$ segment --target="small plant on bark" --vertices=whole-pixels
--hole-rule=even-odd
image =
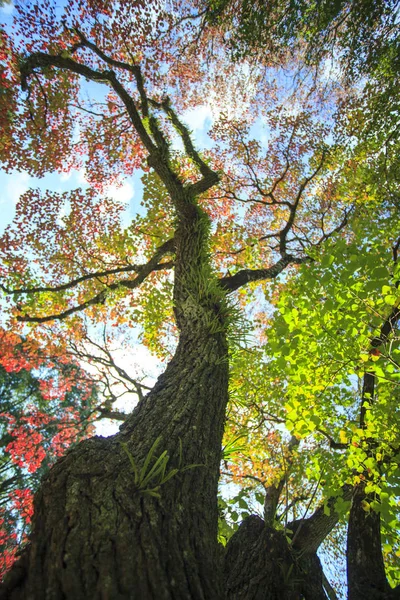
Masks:
[[[162,498],[159,492],[160,487],[180,472],[182,473],[190,468],[205,466],[200,464],[192,464],[181,468],[182,462],[182,446],[180,442],[179,455],[179,464],[178,468],[172,468],[167,473],[167,467],[169,460],[169,456],[166,450],[159,457],[155,459],[155,462],[151,465],[155,452],[161,441],[161,435],[154,442],[147,455],[141,469],[140,470],[136,464],[133,456],[130,452],[126,443],[121,443],[122,448],[128,457],[134,474],[134,482],[141,493],[158,498]]]
[[[155,461],[152,466],[151,463],[156,449],[161,441],[161,437],[158,437],[151,447],[148,453],[141,469],[137,466],[133,456],[124,442],[120,444],[127,455],[131,465],[134,476],[134,482],[141,493],[159,498],[161,497],[159,491],[160,487],[179,472],[179,469],[174,468],[166,472],[169,459],[167,451],[164,451]]]

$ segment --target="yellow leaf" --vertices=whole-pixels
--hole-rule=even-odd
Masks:
[[[364,511],[366,512],[370,512],[370,504],[365,500],[363,500],[361,504]]]

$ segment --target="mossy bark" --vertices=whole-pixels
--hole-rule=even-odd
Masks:
[[[227,361],[216,364],[226,353],[225,341],[219,337],[182,335],[176,355],[155,387],[133,414],[119,434],[107,439],[96,437],[81,443],[56,464],[44,481],[35,501],[35,515],[30,545],[23,555],[21,569],[15,568],[11,575],[7,591],[3,591],[3,598],[36,600],[139,599],[169,599],[174,598],[209,599],[221,597],[218,563],[217,530],[217,484],[227,385]],[[174,476],[159,489],[160,498],[152,497],[135,485],[129,459],[120,442],[125,442],[138,465],[142,464],[153,442],[161,435],[160,450],[166,450],[171,458],[168,468],[201,464]]]
[[[176,234],[175,311],[181,334],[175,355],[153,389],[127,420],[118,434],[110,438],[95,437],[80,444],[56,464],[45,479],[35,499],[35,513],[30,544],[5,582],[0,597],[15,600],[72,600],[173,599],[210,600],[222,597],[217,538],[217,491],[221,447],[228,390],[228,355],[223,313],[224,299],[216,284],[204,285],[204,277],[212,279],[207,253],[207,219],[191,198],[176,198],[180,216]],[[155,439],[161,438],[156,454],[167,451],[169,458],[166,474],[173,468],[180,470],[158,489],[159,498],[147,493],[158,484],[157,478],[143,490],[136,486],[129,455],[141,469]],[[217,319],[221,327],[210,327]]]

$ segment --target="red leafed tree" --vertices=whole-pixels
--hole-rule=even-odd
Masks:
[[[0,335],[1,359],[0,363],[1,411],[1,442],[2,451],[0,472],[1,476],[0,490],[1,520],[1,557],[0,569],[1,577],[10,568],[19,546],[25,541],[29,532],[33,510],[33,495],[41,478],[55,461],[64,454],[71,444],[91,434],[93,417],[98,399],[94,382],[71,360],[47,359],[36,344],[3,330]]]
[[[264,325],[268,317],[256,314],[253,302],[261,301],[258,283],[291,276],[301,264],[315,262],[325,244],[344,237],[357,204],[352,194],[343,194],[342,174],[351,171],[343,148],[330,149],[333,115],[344,93],[339,85],[303,86],[294,98],[282,73],[266,60],[257,72],[250,63],[232,64],[223,49],[219,30],[191,14],[192,4],[181,0],[165,7],[157,1],[106,2],[69,0],[62,4],[47,2],[17,3],[14,34],[1,36],[2,102],[6,108],[1,157],[6,169],[25,170],[34,175],[83,169],[90,187],[60,194],[30,189],[20,199],[15,220],[1,239],[2,289],[6,296],[8,327],[55,355],[90,360],[90,345],[100,369],[111,369],[137,392],[139,403],[114,436],[83,439],[48,471],[35,496],[31,535],[0,590],[1,599],[218,599],[325,599],[323,572],[316,551],[338,522],[337,495],[345,502],[353,490],[347,482],[331,496],[317,498],[310,517],[288,522],[284,534],[276,519],[279,500],[288,484],[286,466],[293,462],[300,435],[291,437],[275,464],[278,475],[273,478],[264,463],[253,456],[254,471],[265,480],[263,518],[249,515],[223,551],[218,542],[218,489],[222,443],[229,399],[229,365],[247,320]],[[109,349],[114,341],[130,334],[133,323],[141,325],[143,341],[169,363],[146,396],[144,386],[115,363]],[[107,187],[141,170],[144,205],[125,230],[121,224],[122,205],[107,196]],[[209,98],[218,116],[212,132],[213,148],[200,154],[180,112],[203,104]],[[19,462],[34,458],[26,438],[33,419],[24,415],[10,450]],[[381,563],[381,598],[392,597]],[[268,438],[272,455],[281,440],[272,435]],[[100,412],[111,414],[112,398],[99,407]],[[296,67],[283,52],[287,75]],[[50,396],[54,384],[41,383],[44,395]],[[379,539],[379,519],[369,539]],[[380,556],[380,539],[372,556]],[[24,494],[17,500],[26,511]],[[92,337],[102,330],[102,343]],[[357,554],[357,538],[352,536],[353,549]],[[61,437],[53,443],[57,455]],[[237,481],[243,473],[233,470]]]

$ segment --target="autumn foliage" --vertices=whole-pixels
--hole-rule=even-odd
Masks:
[[[0,384],[2,403],[0,417],[0,427],[2,452],[0,471],[1,477],[0,499],[1,505],[1,557],[0,570],[2,575],[10,568],[18,548],[27,538],[33,512],[33,496],[41,477],[48,469],[71,445],[92,432],[93,411],[96,405],[96,393],[93,381],[75,364],[69,360],[58,357],[49,360],[35,341],[29,341],[16,334],[2,330],[0,336],[1,353]]]
[[[49,191],[45,180],[20,195],[14,219],[0,238],[0,276],[5,324],[0,333],[0,380],[6,399],[0,413],[3,451],[0,485],[5,490],[1,516],[2,572],[10,568],[18,545],[24,546],[32,515],[32,496],[42,476],[69,448],[92,433],[95,418],[128,419],[121,431],[143,427],[144,435],[112,451],[129,459],[144,512],[165,516],[160,482],[148,489],[140,486],[152,461],[172,460],[169,505],[187,507],[176,480],[182,476],[182,489],[193,489],[191,467],[183,467],[184,415],[200,412],[199,421],[224,410],[224,433],[193,432],[193,444],[213,465],[220,461],[220,495],[214,490],[210,515],[199,514],[214,532],[218,501],[219,542],[224,548],[226,597],[244,598],[248,582],[236,580],[244,556],[254,557],[246,568],[265,568],[258,581],[279,581],[271,592],[309,598],[328,589],[316,551],[328,562],[347,559],[350,598],[358,600],[376,585],[382,598],[392,598],[398,584],[400,464],[398,390],[400,349],[398,123],[398,28],[392,3],[377,2],[368,19],[370,2],[270,3],[256,12],[245,1],[176,0],[166,7],[157,1],[16,2],[13,24],[0,31],[0,157],[6,173],[24,172],[38,178],[57,173],[61,187]],[[139,343],[167,371],[154,385],[124,360],[136,352]],[[162,427],[167,443],[179,445],[154,456],[155,432],[198,367],[199,373],[186,395],[198,398],[192,405],[184,398]],[[282,567],[265,567],[258,545],[268,530]],[[114,191],[129,181],[136,192],[128,208]],[[219,344],[212,375],[207,370],[210,339]],[[192,363],[173,375],[185,342]],[[134,395],[139,408],[129,416],[119,399]],[[207,373],[214,407],[208,406],[204,394],[203,370]],[[203,558],[218,555],[215,535]],[[151,419],[163,397],[168,393],[164,410]],[[344,574],[333,583],[343,596]],[[110,442],[97,440],[99,457]],[[197,516],[184,526],[188,532],[199,523]],[[353,561],[363,552],[363,570]],[[316,581],[303,576],[311,569]],[[41,542],[37,529],[31,539]]]

